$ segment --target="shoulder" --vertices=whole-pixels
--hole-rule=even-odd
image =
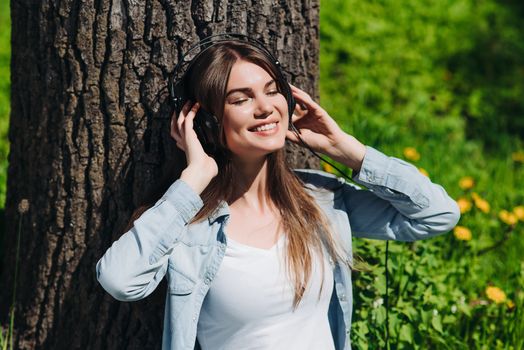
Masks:
[[[310,169],[294,169],[294,173],[301,179],[308,188],[315,189],[322,189],[330,191],[335,191],[341,188],[345,184],[344,180],[334,175],[320,170]]]

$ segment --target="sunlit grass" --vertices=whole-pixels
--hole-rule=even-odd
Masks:
[[[523,101],[515,92],[524,90],[524,79],[521,80],[524,49],[520,44],[524,39],[511,8],[489,0],[481,5],[469,0],[429,2],[368,2],[335,0],[321,3],[321,103],[348,133],[385,153],[411,162],[429,176],[432,181],[442,185],[461,206],[462,214],[458,230],[428,241],[390,244],[390,261],[392,281],[390,288],[390,339],[397,349],[519,349],[524,347],[522,313],[524,294],[524,221],[516,219],[519,206],[524,205],[524,142],[514,133],[519,126],[507,127],[516,120],[524,120]],[[361,349],[385,348],[385,308],[379,301],[385,294],[384,263],[385,243],[366,240],[354,240],[354,252],[376,267],[374,273],[355,273],[355,310],[352,340],[354,347]],[[498,45],[499,51],[490,50],[490,45]],[[514,53],[505,50],[512,44]]]
[[[8,131],[10,107],[10,64],[11,48],[10,44],[11,30],[10,12],[8,0],[0,0],[0,208],[3,208],[5,204],[7,173],[7,161],[9,150],[9,145],[7,135]]]

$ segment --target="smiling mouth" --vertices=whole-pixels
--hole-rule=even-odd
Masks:
[[[264,131],[268,131],[273,129],[276,128],[277,124],[278,123],[268,123],[270,124],[265,124],[257,127],[255,128],[249,129],[249,131],[256,132]]]

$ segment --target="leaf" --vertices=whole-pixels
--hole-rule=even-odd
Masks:
[[[381,306],[377,308],[375,314],[376,312],[376,321],[378,325],[382,325],[384,323],[386,316],[386,309],[382,306]]]
[[[400,329],[399,336],[399,340],[402,341],[412,344],[413,342],[413,331],[411,327],[407,325],[402,325]]]
[[[442,324],[440,315],[434,315],[431,322],[434,329],[438,331],[439,333],[443,333]]]

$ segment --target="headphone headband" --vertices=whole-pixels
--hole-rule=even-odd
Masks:
[[[260,40],[238,33],[222,33],[208,36],[192,46],[183,54],[174,68],[172,73],[169,78],[169,89],[171,97],[175,96],[174,86],[189,69],[185,67],[191,66],[191,64],[202,54],[208,49],[219,43],[234,41],[234,40],[247,42],[253,45],[259,49],[270,58],[273,63],[280,69],[282,69],[279,61],[275,57],[264,45]],[[189,60],[185,60],[196,48],[201,50]]]

